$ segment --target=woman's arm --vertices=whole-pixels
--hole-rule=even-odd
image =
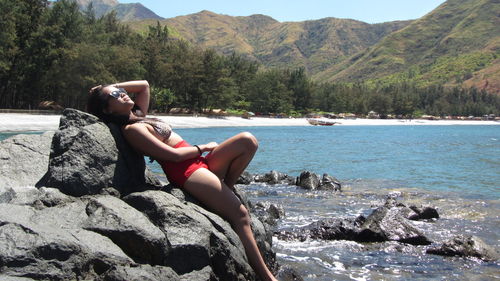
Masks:
[[[142,124],[136,124],[138,123],[127,126],[124,129],[124,135],[129,144],[135,149],[145,155],[150,156],[157,160],[164,160],[174,162],[179,162],[197,157],[200,155],[198,149],[195,147],[189,147],[173,148],[162,142],[149,132],[149,130]],[[218,145],[214,142],[199,146],[202,152],[212,151]]]
[[[150,90],[149,83],[145,80],[138,80],[136,81],[129,81],[117,83],[111,85],[117,88],[124,88],[128,92],[132,93],[136,93],[135,102],[136,106],[137,104],[146,116],[148,111],[149,106],[150,96]]]

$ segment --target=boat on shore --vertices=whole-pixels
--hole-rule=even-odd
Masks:
[[[325,119],[322,119],[310,118],[306,120],[310,123],[309,124],[316,126],[332,126],[338,123],[338,122],[333,121]]]

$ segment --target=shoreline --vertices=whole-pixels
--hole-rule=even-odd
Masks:
[[[246,119],[239,117],[208,117],[178,116],[148,115],[167,121],[174,129],[185,128],[200,128],[223,127],[260,127],[283,126],[313,126],[308,123],[307,118],[283,118],[253,117],[250,119]],[[60,115],[33,114],[19,113],[0,113],[0,132],[48,131],[53,131],[58,130]],[[496,121],[460,120],[432,120],[414,119],[410,120],[404,119],[324,119],[338,123],[333,126],[404,126],[437,125],[500,125],[500,122]]]

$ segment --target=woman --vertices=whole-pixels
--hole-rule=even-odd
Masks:
[[[91,113],[108,122],[112,122],[122,126],[122,131],[125,138],[134,149],[158,161],[166,174],[169,181],[184,189],[213,211],[221,216],[229,222],[242,241],[251,266],[263,280],[276,280],[265,264],[252,233],[248,211],[233,192],[234,185],[253,157],[257,149],[258,145],[256,138],[249,133],[241,133],[219,144],[214,142],[192,146],[183,140],[181,136],[171,130],[167,124],[158,119],[145,117],[148,111],[150,95],[149,85],[147,81],[130,81],[111,85],[97,86],[91,89],[87,109]],[[136,94],[135,102],[128,96],[128,92]],[[203,156],[203,152],[209,152],[207,156]]]

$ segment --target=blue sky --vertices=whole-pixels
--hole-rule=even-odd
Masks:
[[[208,10],[216,13],[234,16],[246,16],[254,14],[262,14],[270,16],[279,21],[296,21],[313,20],[327,17],[346,18],[354,19],[370,23],[377,23],[398,20],[416,19],[421,17],[445,2],[445,0],[309,0],[305,1],[299,0],[252,0],[248,1],[232,0],[186,0],[182,1],[154,0],[117,0],[121,3],[132,3],[139,2],[160,16],[167,18],[195,13],[204,10]]]

